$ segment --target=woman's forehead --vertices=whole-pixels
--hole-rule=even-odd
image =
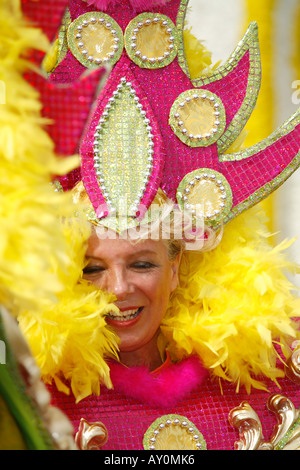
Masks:
[[[164,242],[160,240],[153,240],[151,239],[141,240],[137,242],[121,238],[109,239],[99,239],[96,234],[92,234],[89,240],[87,252],[87,256],[94,257],[110,257],[119,256],[124,257],[128,256],[149,255],[160,256],[167,253],[167,248]]]

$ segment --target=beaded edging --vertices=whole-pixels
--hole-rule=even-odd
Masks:
[[[124,43],[122,30],[115,20],[108,15],[96,11],[94,12],[87,12],[75,19],[70,25],[67,32],[68,44],[72,53],[81,64],[88,68],[96,68],[104,64],[115,64],[120,58],[123,51]],[[113,50],[106,55],[103,59],[97,58],[96,59],[92,56],[88,55],[88,51],[84,48],[85,44],[81,39],[81,31],[90,24],[97,24],[97,23],[101,24],[112,34],[114,44]]]
[[[144,435],[143,444],[145,450],[155,450],[155,443],[160,432],[167,427],[174,426],[180,426],[184,432],[189,433],[192,441],[193,439],[196,450],[207,450],[206,442],[203,437],[203,436],[198,430],[196,426],[190,421],[186,417],[174,414],[169,415],[165,415],[159,418],[154,422],[153,422]],[[177,450],[175,449],[164,449],[167,450]]]
[[[164,67],[170,64],[175,58],[177,54],[178,43],[179,43],[176,27],[169,17],[161,14],[151,13],[142,13],[132,20],[130,22],[125,30],[124,39],[126,51],[128,55],[135,64],[142,68],[155,69]],[[137,43],[136,45],[137,36],[143,28],[148,26],[153,23],[157,24],[161,22],[162,26],[166,28],[166,31],[169,35],[169,40],[170,44],[167,52],[164,52],[164,55],[157,58],[144,56],[141,51],[137,50]]]

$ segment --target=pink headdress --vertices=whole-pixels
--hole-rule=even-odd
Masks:
[[[156,7],[165,5],[169,0],[128,0],[134,10],[138,12],[148,10]],[[110,8],[120,5],[119,0],[84,0],[89,6],[94,7],[98,10],[106,12]]]
[[[153,1],[133,0],[70,0],[53,0],[50,7],[47,1],[47,21],[43,13],[43,2],[39,2],[39,13],[32,13],[28,3],[24,5],[29,15],[34,15],[52,40],[55,32],[55,24],[49,24],[49,8],[52,8],[55,21],[65,13],[58,38],[59,48],[58,60],[47,80],[35,76],[34,81],[41,93],[47,116],[53,118],[56,124],[50,131],[58,152],[67,156],[80,149],[82,167],[59,179],[63,189],[70,189],[81,179],[93,206],[96,217],[101,220],[116,211],[123,196],[127,198],[127,214],[133,218],[140,218],[150,206],[159,189],[180,206],[194,211],[201,206],[206,224],[217,227],[262,200],[278,187],[298,168],[300,161],[300,120],[299,111],[268,138],[252,147],[236,153],[226,153],[246,124],[255,106],[260,87],[261,71],[257,24],[251,23],[244,37],[227,62],[216,70],[196,80],[191,79],[184,52],[183,31],[188,0]],[[104,87],[99,94],[98,89],[104,65],[111,65],[112,69]]]

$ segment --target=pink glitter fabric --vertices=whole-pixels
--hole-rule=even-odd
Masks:
[[[236,393],[233,385],[223,381],[221,394],[219,383],[213,383],[208,377],[192,390],[185,391],[186,395],[178,401],[176,405],[155,406],[121,392],[117,389],[109,390],[102,388],[100,397],[91,396],[76,404],[73,396],[68,396],[58,392],[54,386],[50,387],[54,405],[63,410],[72,422],[76,433],[81,418],[85,418],[88,422],[102,421],[108,429],[109,438],[102,450],[143,450],[143,436],[151,424],[158,418],[167,414],[176,414],[186,417],[195,425],[206,441],[208,450],[234,450],[234,444],[239,438],[237,430],[230,426],[228,419],[229,412],[246,400],[257,414],[261,421],[265,440],[271,437],[276,420],[272,412],[268,410],[266,404],[271,393],[278,393],[287,397],[294,403],[295,407],[299,407],[300,403],[299,387],[285,379],[280,381],[281,387],[280,391],[273,383],[267,382],[268,392],[255,390],[250,396],[243,392]],[[155,377],[152,386],[148,391],[149,395],[155,394]],[[131,377],[134,384],[139,380],[138,376]],[[170,380],[169,386],[171,391],[173,385]],[[184,380],[182,380],[182,388],[184,389]],[[184,367],[180,373],[184,374]],[[141,385],[137,383],[137,387]]]

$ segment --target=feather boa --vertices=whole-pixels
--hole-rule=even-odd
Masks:
[[[283,370],[275,364],[278,357],[276,346],[280,347],[282,353],[287,357],[291,352],[287,344],[299,336],[294,318],[299,317],[300,307],[300,299],[294,295],[294,287],[285,274],[291,272],[299,268],[287,261],[285,252],[291,242],[285,242],[273,248],[269,242],[269,235],[265,227],[264,215],[260,208],[254,208],[233,221],[225,228],[223,239],[217,248],[207,253],[185,253],[182,261],[179,286],[171,299],[169,308],[161,326],[162,334],[160,341],[162,350],[167,345],[172,358],[177,360],[192,354],[198,354],[202,359],[205,366],[216,377],[235,382],[237,391],[242,384],[250,394],[251,387],[264,388],[262,377],[267,377],[274,381],[283,376]]]
[[[200,385],[207,376],[208,373],[199,362],[198,357],[190,357],[182,362],[166,367],[156,376],[149,372],[148,368],[144,367],[137,367],[127,368],[120,364],[115,363],[111,365],[110,371],[114,389],[127,397],[133,398],[151,406],[166,407],[170,407],[174,406]]]
[[[132,7],[135,11],[139,12],[145,10],[150,10],[156,7],[160,6],[164,6],[169,0],[129,0]],[[89,6],[93,6],[102,11],[106,11],[110,8],[114,7],[121,3],[120,0],[84,0]]]

